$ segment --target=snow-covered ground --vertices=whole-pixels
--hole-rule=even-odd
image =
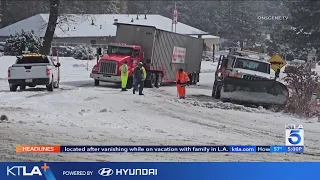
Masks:
[[[96,61],[89,61],[89,71],[86,70],[87,61],[75,60],[71,58],[61,58],[61,82],[60,89],[48,93],[43,87],[31,88],[24,91],[9,92],[7,80],[7,68],[13,63],[15,57],[0,57],[0,115],[4,114],[9,117],[9,122],[0,122],[0,135],[1,139],[0,156],[1,161],[137,161],[320,161],[320,124],[315,122],[296,118],[279,113],[274,113],[261,108],[250,108],[239,105],[214,101],[211,97],[211,90],[214,77],[215,64],[205,61],[201,68],[208,73],[201,73],[200,82],[197,86],[189,86],[187,90],[188,98],[184,100],[177,99],[175,87],[169,86],[152,89],[145,89],[145,96],[133,95],[131,91],[123,92],[115,85],[105,83],[98,87],[93,86],[93,80],[89,78],[90,70]],[[241,153],[237,154],[179,153],[84,153],[34,154],[15,154],[15,146],[20,144],[37,145],[51,144],[66,145],[284,145],[285,124],[303,124],[305,128],[305,136],[306,154],[275,154],[263,153],[249,154]]]

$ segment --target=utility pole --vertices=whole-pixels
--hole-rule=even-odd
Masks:
[[[178,15],[176,5],[177,3],[175,1],[175,6],[176,14],[176,18],[177,18]],[[176,31],[176,26],[178,22],[177,23],[177,19],[176,21],[175,26],[175,33]]]
[[[175,24],[175,33],[176,31],[176,25],[178,22],[177,18],[178,14],[176,7],[176,3],[175,1],[175,6],[173,11],[172,24],[171,30],[173,33],[173,24]]]

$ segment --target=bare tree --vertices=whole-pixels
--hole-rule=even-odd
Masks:
[[[303,117],[312,117],[318,115],[320,112],[319,106],[312,100],[312,96],[314,92],[319,91],[319,87],[317,90],[318,82],[318,77],[316,72],[311,70],[307,65],[296,66],[292,66],[288,72],[286,77],[284,79],[290,89],[290,95],[287,104],[285,108],[285,112],[291,113],[299,115]]]
[[[40,53],[48,55],[50,53],[51,43],[53,39],[57,23],[59,15],[59,10],[60,0],[50,0],[50,12],[49,19],[42,46],[40,49]]]

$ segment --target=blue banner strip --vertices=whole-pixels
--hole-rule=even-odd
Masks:
[[[194,163],[163,163],[159,162],[155,163],[137,163],[127,162],[123,163],[95,162],[90,163],[68,162],[49,162],[45,163],[41,162],[37,163],[16,162],[0,163],[0,180],[23,180],[27,179],[38,180],[91,180],[98,180],[102,179],[115,180],[129,179],[136,180],[147,179],[164,180],[175,180],[179,179],[188,180],[192,180],[196,179],[207,180],[219,179],[224,180],[253,180],[288,179],[292,180],[311,179],[319,179],[320,163],[291,163],[287,162],[283,163],[279,162],[275,163],[217,163],[204,163],[200,162]]]

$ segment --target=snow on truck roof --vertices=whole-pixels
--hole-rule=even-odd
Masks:
[[[171,19],[157,14],[146,14],[146,20],[144,14],[139,15],[137,20],[137,14],[64,14],[59,17],[58,22],[63,22],[58,25],[54,33],[54,37],[102,37],[115,36],[117,27],[114,24],[115,22],[136,25],[149,26],[153,26],[159,29],[167,31],[171,31],[172,21]],[[42,37],[44,36],[49,17],[49,14],[38,14],[0,29],[0,36],[9,36],[16,32],[21,32],[22,28],[23,30],[28,31],[34,30],[35,35]],[[180,34],[195,35],[199,35],[208,34],[208,33],[198,29],[182,23],[178,22],[176,26],[176,33]]]
[[[131,44],[127,45],[129,44],[119,43],[112,43],[108,44],[108,46],[123,47],[131,47],[129,48],[141,47],[138,45]]]
[[[268,64],[270,64],[270,62],[258,59],[254,58],[252,58],[244,56],[232,55],[234,57],[242,59],[249,60],[253,61],[260,62]]]
[[[123,23],[114,23],[114,25],[128,25],[132,26],[145,27],[152,28],[168,32],[172,32],[173,31],[169,31],[157,28],[156,26],[142,25],[133,24]],[[198,36],[195,36],[187,34],[181,34],[179,35],[189,36],[187,37],[197,38],[198,40]],[[174,32],[172,33],[177,33],[175,32]],[[203,35],[201,34],[200,34],[198,35]]]

